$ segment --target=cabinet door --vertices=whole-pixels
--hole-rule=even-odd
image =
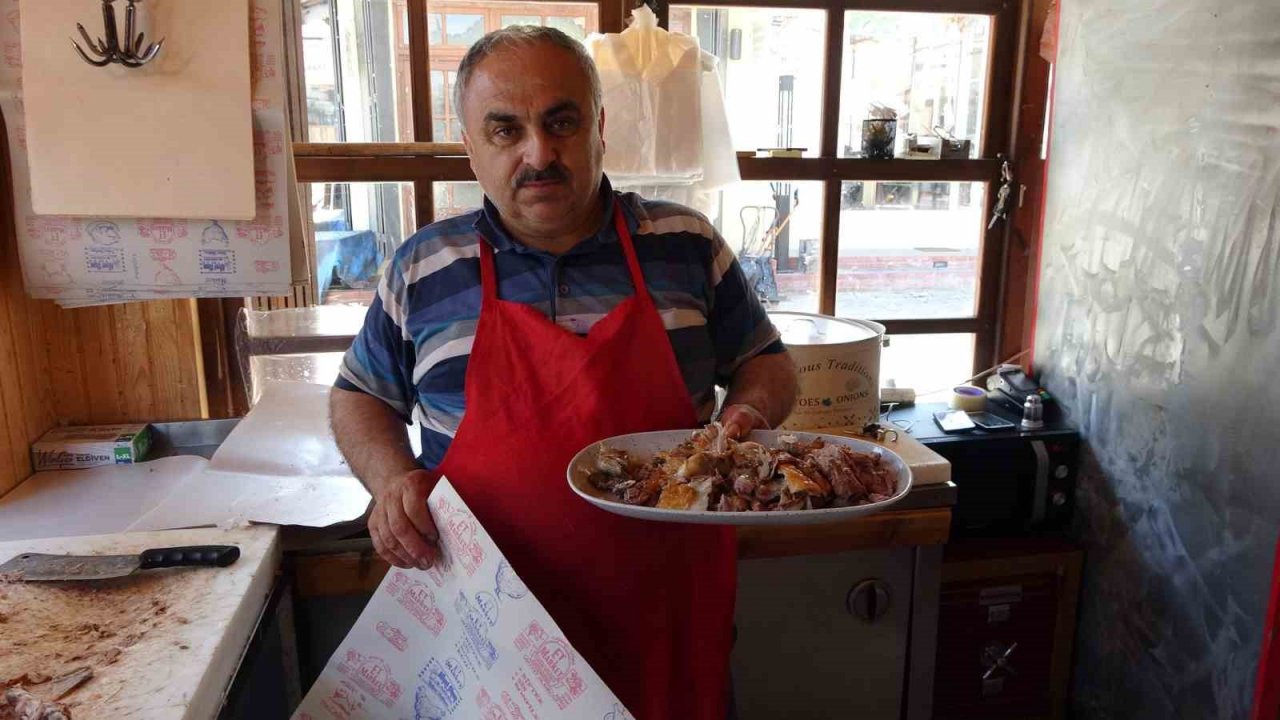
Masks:
[[[911,547],[816,556],[741,561],[736,617],[738,635],[733,654],[733,668],[739,717],[745,720],[857,717],[861,720],[897,719],[900,714],[911,600],[914,551]],[[873,609],[878,617],[867,622],[852,611],[851,594],[868,579],[877,581],[884,594],[874,592],[874,586],[866,586],[859,609]]]

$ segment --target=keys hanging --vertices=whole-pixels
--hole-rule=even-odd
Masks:
[[[993,229],[998,220],[1007,219],[1008,215],[1007,203],[1012,190],[1013,179],[1012,166],[1006,158],[1002,163],[1001,173],[1002,182],[997,192],[996,201],[992,216],[988,226],[988,230]]]

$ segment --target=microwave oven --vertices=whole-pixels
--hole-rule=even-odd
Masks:
[[[1074,513],[1076,481],[1079,467],[1080,438],[1076,430],[1060,420],[1048,421],[1043,429],[1023,431],[1016,427],[1020,417],[989,401],[987,411],[1014,423],[1014,429],[988,432],[977,428],[970,432],[958,434],[944,433],[934,421],[934,414],[949,409],[944,402],[895,407],[882,421],[884,428],[909,429],[910,435],[951,462],[951,478],[957,487],[957,502],[953,510],[952,535],[962,537],[1056,534],[1066,529]]]

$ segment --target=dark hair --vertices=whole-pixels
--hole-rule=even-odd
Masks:
[[[593,111],[598,114],[602,106],[602,93],[600,80],[595,64],[581,43],[559,30],[551,27],[524,25],[513,25],[487,34],[471,46],[459,64],[453,91],[454,112],[461,116],[462,99],[475,68],[490,55],[499,49],[525,47],[545,42],[567,50],[572,54],[583,73],[587,75],[590,84],[594,106]]]

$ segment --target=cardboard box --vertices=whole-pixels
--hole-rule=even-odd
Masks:
[[[69,427],[55,428],[47,433],[32,445],[32,460],[35,471],[74,469],[116,464],[130,464],[143,460],[151,444],[150,426],[146,424],[121,425]]]

